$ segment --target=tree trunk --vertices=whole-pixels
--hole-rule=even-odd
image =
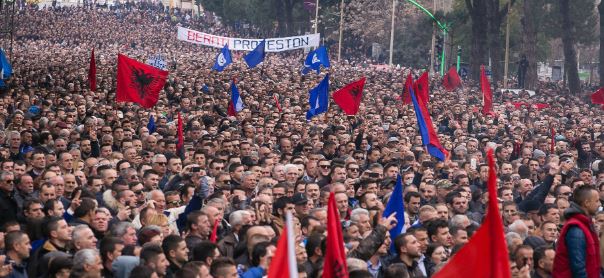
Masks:
[[[500,82],[502,78],[503,67],[501,62],[502,60],[501,27],[502,20],[502,16],[499,11],[499,0],[492,0],[488,2],[488,18],[489,22],[488,26],[489,32],[488,36],[489,48],[489,52],[492,64],[491,70],[492,72],[492,82],[495,88],[499,87],[498,86],[498,82]]]
[[[538,78],[537,75],[537,53],[536,49],[537,39],[537,34],[535,22],[535,18],[537,15],[539,7],[538,7],[531,1],[524,1],[523,8],[523,51],[528,63],[527,71],[525,77],[524,88],[530,90],[536,90]]]
[[[293,12],[294,4],[293,0],[283,0],[284,2],[284,9],[286,17],[285,16],[286,27],[286,31],[287,33],[285,35],[289,36],[293,34],[294,31],[295,33],[294,27],[295,29],[294,25]]]
[[[571,20],[569,0],[560,0],[560,9],[562,17],[562,35],[563,49],[565,58],[565,62],[564,66],[568,76],[568,87],[571,94],[579,95],[581,91],[581,88],[577,64],[577,54],[575,48],[575,40],[573,34],[574,28],[572,20]]]
[[[600,38],[599,59],[599,71],[598,69],[599,77],[599,81],[600,87],[604,87],[604,1],[601,1],[598,7],[600,23]]]
[[[486,1],[481,0],[477,0],[473,2],[470,0],[466,0],[466,5],[472,20],[472,37],[470,61],[470,76],[474,81],[478,81],[480,77],[480,66],[487,61],[486,49],[487,43],[487,26],[488,22],[487,17],[487,6]]]

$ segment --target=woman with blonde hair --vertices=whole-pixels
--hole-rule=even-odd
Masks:
[[[146,223],[147,227],[149,225],[154,225],[160,227],[162,231],[162,235],[164,238],[169,235],[173,233],[171,229],[168,221],[168,217],[163,214],[154,214],[147,217],[145,225]]]

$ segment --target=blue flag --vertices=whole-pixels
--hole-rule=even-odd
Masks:
[[[444,161],[446,157],[445,150],[441,145],[435,132],[433,129],[432,124],[429,113],[425,109],[425,111],[421,108],[427,109],[424,105],[417,101],[417,97],[411,86],[409,90],[412,100],[416,116],[423,145],[427,148],[428,153],[434,157],[438,158],[440,161]]]
[[[266,54],[265,51],[265,39],[263,39],[256,47],[256,48],[245,56],[244,59],[249,68],[254,68],[264,60]]]
[[[147,127],[149,132],[149,134],[151,134],[155,132],[156,131],[156,127],[153,115],[151,115],[149,119]]]
[[[224,70],[228,65],[232,63],[232,59],[230,51],[228,47],[228,44],[225,44],[220,53],[216,56],[216,60],[214,65],[212,69],[217,71],[220,72]]]
[[[6,56],[4,51],[0,47],[0,87],[4,87],[4,80],[8,78],[12,75],[12,68]]]
[[[306,115],[306,119],[309,120],[313,117],[319,114],[324,113],[328,110],[329,96],[329,74],[327,74],[321,82],[320,82],[318,86],[310,90],[310,94],[309,101],[310,106],[309,110]]]
[[[390,230],[392,242],[390,250],[396,254],[397,253],[394,246],[394,239],[400,234],[405,232],[404,226],[405,222],[404,211],[403,188],[402,183],[402,179],[400,175],[398,175],[396,184],[388,202],[383,213],[383,217],[386,218],[390,216],[391,214],[396,212],[397,226]]]
[[[317,74],[320,73],[321,65],[322,65],[326,68],[330,67],[330,64],[327,50],[323,45],[315,50],[309,52],[306,58],[304,63],[304,67],[302,70],[302,74],[307,74],[312,70],[316,70]]]

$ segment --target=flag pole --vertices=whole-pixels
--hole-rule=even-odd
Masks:
[[[393,47],[394,37],[395,17],[395,12],[397,1],[398,0],[393,0],[392,3],[392,7],[391,26],[390,42],[389,55],[389,65],[392,66],[393,54]]]
[[[342,39],[343,35],[343,26],[344,8],[344,0],[341,0],[340,9],[340,13],[339,34],[338,53],[338,62],[340,62],[341,58]]]

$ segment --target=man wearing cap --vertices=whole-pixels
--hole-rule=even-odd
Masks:
[[[308,206],[309,201],[307,198],[306,194],[302,193],[297,193],[293,195],[292,200],[295,206],[295,215],[300,219],[305,216],[309,214],[310,209],[309,204]]]

